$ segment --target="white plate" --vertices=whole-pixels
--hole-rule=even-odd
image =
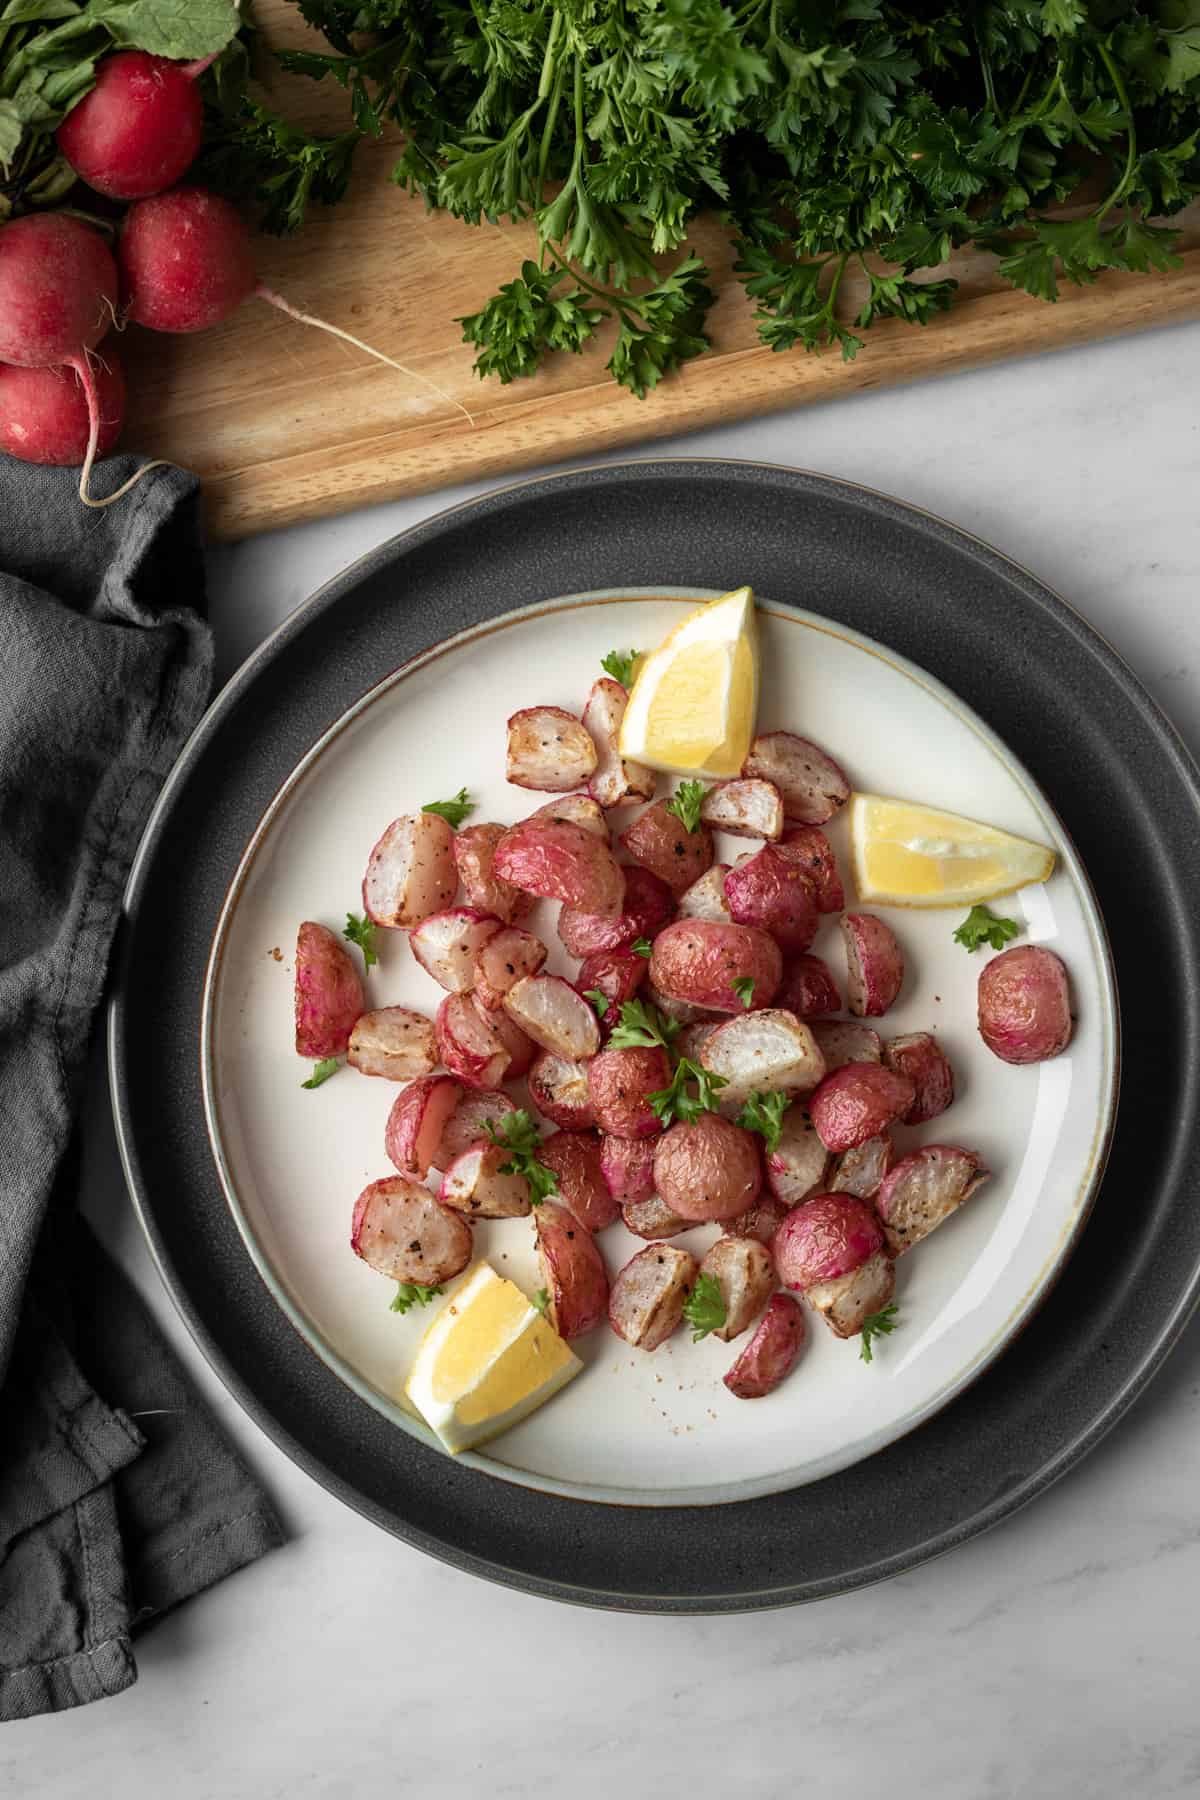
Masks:
[[[962,911],[889,911],[908,958],[904,991],[883,1032],[935,1029],[956,1068],[959,1095],[951,1112],[900,1140],[959,1142],[981,1151],[994,1176],[964,1210],[898,1264],[899,1327],[868,1365],[813,1318],[801,1363],[774,1395],[751,1404],[729,1396],[720,1379],[746,1340],[693,1344],[683,1331],[649,1357],[600,1330],[575,1345],[588,1366],[561,1396],[468,1462],[497,1476],[570,1495],[634,1504],[710,1503],[751,1497],[812,1481],[870,1455],[944,1406],[996,1356],[1041,1300],[1072,1247],[1099,1178],[1115,1106],[1118,1058],[1115,994],[1105,934],[1085,875],[1047,800],[1003,744],[938,682],[869,640],[813,616],[760,605],[763,677],[760,726],[796,729],[829,747],[858,788],[919,799],[1054,845],[1060,861],[1050,882],[1005,900],[1003,910],[1024,921],[1024,941],[1052,944],[1070,967],[1079,1022],[1068,1054],[1036,1068],[1009,1068],[984,1049],[975,1027],[975,982],[988,951],[969,956],[951,940]],[[352,1202],[366,1182],[390,1173],[382,1133],[397,1085],[344,1071],[310,1092],[292,1048],[292,956],[298,922],[310,917],[338,929],[353,908],[369,849],[392,817],[467,786],[480,805],[475,818],[514,821],[541,802],[503,780],[505,718],[518,707],[547,702],[579,711],[607,650],[652,647],[704,593],[667,593],[577,596],[535,606],[447,641],[379,684],[311,750],[272,805],[247,850],[217,928],[205,994],[202,1059],[207,1114],[220,1175],[239,1228],[268,1288],[321,1358],[397,1425],[396,1456],[405,1454],[404,1432],[437,1442],[400,1398],[411,1355],[429,1317],[391,1313],[392,1288],[350,1252]],[[413,961],[403,934],[380,932],[382,960],[369,979],[369,1001],[435,1010],[442,992]],[[528,1220],[480,1224],[477,1250],[531,1293],[539,1285]],[[612,1273],[642,1244],[617,1224],[600,1241]],[[837,920],[825,922],[813,949],[844,971]],[[532,922],[553,946],[551,964],[569,973],[546,904]],[[675,1240],[700,1254],[718,1231],[704,1226]],[[845,819],[829,828],[848,878]],[[726,840],[717,850],[728,861],[746,841]]]

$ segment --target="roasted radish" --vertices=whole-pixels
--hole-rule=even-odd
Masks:
[[[582,959],[597,953],[617,949],[642,938],[653,939],[672,915],[673,903],[670,888],[649,871],[633,866],[624,869],[625,889],[621,912],[614,916],[601,916],[582,907],[563,907],[558,920],[558,936],[569,954]]]
[[[478,1000],[487,1010],[495,1010],[502,1006],[505,995],[523,978],[537,974],[543,966],[548,954],[546,945],[535,935],[518,927],[504,927],[493,934],[484,943],[477,954],[474,986]]]
[[[845,1151],[837,1158],[833,1173],[827,1184],[830,1192],[848,1192],[863,1200],[873,1200],[895,1159],[895,1147],[889,1131],[885,1130],[878,1135],[851,1149]]]
[[[770,1007],[782,976],[782,958],[777,943],[762,930],[738,924],[724,925],[700,919],[683,919],[665,928],[654,941],[650,967],[650,983],[667,997],[704,1008],[737,1014],[747,1007]]]
[[[432,1156],[432,1165],[442,1171],[448,1170],[456,1159],[474,1144],[489,1137],[489,1127],[497,1128],[505,1116],[516,1110],[515,1102],[505,1093],[497,1091],[470,1091],[462,1094],[446,1122]]]
[[[599,1048],[600,1036],[596,1013],[569,982],[558,976],[540,974],[523,978],[504,996],[503,1010],[536,1045],[569,1061],[582,1061],[594,1055]]]
[[[536,1109],[553,1123],[565,1130],[584,1130],[596,1124],[589,1088],[589,1063],[571,1061],[543,1050],[535,1059],[529,1071],[528,1082],[530,1096]]]
[[[634,801],[652,799],[657,779],[653,771],[635,762],[622,760],[617,749],[620,728],[628,700],[626,689],[613,679],[602,678],[594,684],[583,714],[583,724],[592,739],[596,755],[596,766],[589,783],[589,795],[603,808],[612,808]]]
[[[781,1222],[790,1209],[789,1202],[778,1199],[771,1193],[762,1191],[746,1211],[723,1223],[723,1229],[731,1237],[755,1239],[760,1243],[769,1247]]]
[[[458,884],[453,828],[439,815],[422,812],[397,818],[388,827],[371,852],[362,887],[363,908],[374,923],[389,928],[409,927],[452,904]]]
[[[955,1146],[929,1144],[902,1157],[885,1177],[875,1202],[892,1252],[897,1256],[934,1231],[989,1178],[989,1172],[977,1153]]]
[[[587,783],[597,767],[597,752],[591,737],[578,718],[559,707],[533,707],[517,712],[508,719],[506,774],[511,783],[527,789],[566,793]]]
[[[630,1047],[600,1051],[588,1065],[588,1089],[595,1122],[604,1133],[636,1139],[658,1135],[664,1127],[650,1106],[648,1095],[669,1088],[672,1078],[671,1063],[665,1051],[657,1047]]]
[[[820,827],[814,825],[788,830],[778,847],[786,856],[797,863],[811,883],[819,911],[823,914],[841,912],[845,903],[844,888],[838,871],[833,848],[827,835]]]
[[[687,1252],[657,1241],[638,1253],[623,1268],[612,1283],[608,1313],[613,1332],[634,1347],[650,1352],[656,1350],[677,1328],[682,1319],[684,1305],[694,1288],[699,1269],[694,1258]]]
[[[492,1010],[483,1007],[478,994],[472,994],[471,1000],[492,1032],[496,1035],[503,1050],[508,1054],[509,1062],[502,1079],[509,1081],[518,1079],[528,1071],[539,1051],[537,1043],[525,1033],[503,1007]]]
[[[603,1261],[590,1233],[569,1209],[547,1200],[535,1211],[535,1229],[543,1283],[549,1297],[548,1316],[559,1336],[572,1340],[603,1322],[609,1299],[609,1281]]]
[[[664,881],[675,895],[680,895],[711,866],[714,855],[712,837],[706,825],[700,824],[694,832],[686,830],[681,820],[661,801],[647,808],[621,836],[620,842],[630,857]]]
[[[508,828],[500,824],[482,822],[461,827],[454,835],[454,854],[457,871],[469,905],[508,924],[512,924],[528,913],[534,903],[533,897],[493,873],[494,851]]]
[[[955,1092],[954,1072],[951,1065],[932,1034],[920,1032],[894,1038],[884,1045],[883,1060],[887,1067],[911,1080],[916,1091],[915,1103],[905,1116],[904,1122],[911,1125],[926,1122],[941,1114],[953,1103]]]
[[[558,1131],[545,1138],[538,1151],[538,1160],[553,1171],[558,1181],[557,1200],[591,1232],[602,1230],[616,1220],[621,1210],[606,1181],[603,1165],[601,1139],[591,1132]]]
[[[611,844],[611,833],[604,813],[598,802],[586,793],[572,793],[562,795],[536,811],[531,817],[535,819],[546,819],[575,824],[592,836],[597,838],[607,846]]]
[[[813,1034],[825,1060],[827,1074],[851,1063],[879,1063],[882,1059],[882,1041],[875,1029],[857,1022],[816,1019],[811,1024]]]
[[[1065,1050],[1071,1039],[1073,1029],[1067,971],[1060,957],[1041,946],[1023,945],[1009,949],[991,960],[981,972],[978,985],[978,1024],[984,1043],[998,1058],[1012,1064],[1027,1064],[1053,1058]]]
[[[400,1175],[372,1182],[359,1196],[354,1208],[350,1244],[355,1253],[376,1271],[394,1281],[437,1287],[452,1279],[464,1269],[471,1258],[473,1242],[471,1228],[458,1213],[440,1204],[426,1188]]]
[[[857,1016],[880,1016],[888,1010],[899,994],[904,978],[904,956],[891,929],[875,915],[866,913],[846,913],[841,920],[847,963],[847,988],[848,1010]]]
[[[603,917],[615,918],[621,914],[625,891],[625,878],[608,845],[572,819],[543,817],[528,818],[505,833],[496,848],[493,863],[494,872],[525,891],[544,898],[555,899]]]
[[[873,1063],[849,1063],[827,1076],[814,1093],[809,1103],[813,1124],[827,1149],[834,1152],[849,1150],[880,1134],[888,1125],[903,1118],[915,1100],[915,1087],[907,1078]]]
[[[526,1177],[514,1169],[502,1170],[512,1163],[512,1152],[489,1141],[479,1141],[460,1154],[446,1171],[439,1192],[440,1202],[472,1218],[503,1218],[525,1216],[531,1211],[530,1187]]]
[[[700,1059],[704,1067],[722,1078],[725,1084],[718,1096],[721,1112],[733,1115],[740,1111],[752,1092],[807,1092],[816,1087],[825,1075],[824,1061],[809,1027],[789,1012],[768,1009],[745,1014],[721,1024],[705,1041]]]
[[[605,1039],[619,1020],[621,1006],[635,997],[645,980],[648,972],[648,960],[624,945],[614,950],[593,953],[581,962],[575,984],[579,992],[591,998],[600,1017],[601,1034]],[[595,994],[601,995],[601,1002],[594,999]]]
[[[318,1060],[334,1057],[347,1050],[353,1028],[366,1008],[362,981],[345,945],[326,926],[307,920],[298,930],[295,966],[295,1046],[298,1056]]]
[[[684,1024],[673,1044],[676,1054],[695,1063],[701,1063],[705,1044],[724,1022],[724,1015],[703,1018]]]
[[[842,1000],[834,978],[823,958],[810,954],[802,954],[791,959],[785,964],[782,982],[776,997],[776,1005],[795,1014],[802,1019],[818,1019],[841,1010]]]
[[[429,1073],[436,1067],[438,1059],[434,1023],[420,1013],[401,1006],[393,1006],[365,1013],[356,1022],[349,1038],[347,1063],[364,1074],[392,1080],[409,1080]]]
[[[626,1201],[622,1206],[622,1218],[626,1227],[633,1235],[655,1241],[672,1237],[691,1228],[691,1222],[677,1217],[658,1195],[652,1194],[643,1199]]]
[[[742,769],[742,775],[771,782],[781,794],[787,823],[797,825],[824,824],[849,800],[851,788],[845,774],[831,757],[810,741],[786,731],[776,731],[759,736],[754,741]]]
[[[606,1133],[600,1139],[600,1159],[603,1176],[611,1196],[618,1202],[649,1200],[654,1191],[654,1138],[637,1139],[615,1136]]]
[[[760,851],[735,865],[724,879],[724,894],[735,922],[768,932],[782,949],[792,954],[807,950],[817,931],[820,917],[813,887],[799,860],[793,860],[778,846],[766,843]]]
[[[724,1221],[745,1212],[757,1195],[763,1181],[758,1138],[717,1114],[705,1112],[691,1122],[676,1122],[661,1137],[656,1148],[654,1169],[656,1193],[677,1216],[697,1222]]]
[[[732,914],[724,894],[724,880],[730,869],[730,864],[716,863],[680,895],[676,911],[679,919],[694,918],[719,923],[733,923]]]
[[[454,994],[468,991],[476,985],[478,957],[485,946],[502,928],[499,919],[472,908],[455,908],[429,915],[410,931],[410,944],[416,961],[441,987]]]
[[[778,1141],[774,1149],[767,1151],[765,1161],[767,1185],[774,1196],[790,1207],[822,1190],[829,1160],[828,1154],[818,1135],[807,1106],[794,1103],[784,1112]]]
[[[752,1236],[723,1236],[706,1253],[700,1265],[700,1273],[710,1276],[719,1286],[727,1314],[724,1324],[713,1331],[712,1336],[727,1342],[748,1329],[766,1305],[776,1285],[775,1269],[769,1250]]]
[[[894,1268],[884,1248],[884,1233],[870,1206],[850,1194],[825,1193],[791,1210],[775,1237],[773,1251],[779,1277],[788,1288],[802,1292],[837,1336],[845,1338],[860,1332],[866,1319],[889,1304],[894,1288]]]
[[[463,1084],[474,1088],[491,1089],[499,1087],[508,1074],[511,1059],[489,1015],[475,1004],[471,994],[449,994],[441,1004],[436,1015],[435,1029],[440,1058],[446,1069]]]
[[[732,835],[765,840],[777,840],[782,836],[784,822],[783,803],[778,789],[766,780],[741,778],[718,783],[707,791],[701,805],[700,819],[713,829],[724,831]]]
[[[389,1159],[401,1174],[423,1180],[433,1163],[444,1132],[462,1095],[462,1086],[449,1076],[433,1074],[419,1078],[403,1089],[393,1103],[385,1129],[385,1149]]]
[[[805,1340],[806,1331],[802,1309],[789,1295],[777,1293],[772,1298],[754,1334],[723,1379],[726,1387],[736,1398],[751,1399],[764,1397],[774,1390],[792,1369]]]

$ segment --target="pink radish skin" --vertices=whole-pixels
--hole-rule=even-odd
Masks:
[[[203,126],[202,104],[192,73],[200,66],[182,64],[138,50],[126,50],[107,57],[98,65],[94,87],[74,106],[56,133],[57,147],[78,176],[93,190],[116,200],[136,200],[163,192],[185,173],[200,150]]]
[[[3,364],[0,368],[0,449],[25,462],[55,466],[79,466],[86,456],[89,436],[88,402],[80,377],[73,368],[21,368]],[[94,371],[99,414],[96,454],[104,457],[116,446],[123,422],[127,389],[122,369],[114,353],[106,348]]]

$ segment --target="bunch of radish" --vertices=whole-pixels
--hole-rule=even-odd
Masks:
[[[138,50],[122,50],[100,62],[94,86],[70,111],[57,131],[58,150],[85,184],[106,199],[129,203],[110,248],[111,227],[90,223],[75,210],[28,214],[0,227],[0,448],[25,462],[81,466],[79,496],[87,506],[108,506],[156,464],[148,463],[115,492],[98,501],[88,490],[93,461],[113,448],[121,432],[126,394],[121,363],[104,336],[128,320],[158,332],[191,333],[219,324],[251,296],[265,301],[301,322],[326,330],[406,374],[413,372],[339,328],[297,309],[258,279],[248,227],[231,203],[197,185],[178,185],[202,146],[202,105],[195,83],[214,58],[182,64]]]

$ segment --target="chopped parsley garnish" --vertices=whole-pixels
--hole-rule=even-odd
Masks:
[[[545,1315],[549,1305],[549,1294],[547,1289],[543,1287],[538,1289],[530,1302],[539,1313]]]
[[[696,832],[699,828],[701,806],[707,790],[701,781],[685,781],[665,804],[666,810],[674,814],[689,834]]]
[[[359,948],[363,954],[364,966],[367,971],[378,962],[378,955],[375,945],[374,934],[375,928],[373,922],[365,916],[347,913],[347,922],[342,934],[344,938]]]
[[[653,946],[650,940],[644,937],[636,938],[631,947],[634,954],[648,960],[652,956]]]
[[[669,1048],[681,1029],[680,1023],[668,1018],[652,1005],[636,1000],[622,1003],[618,1024],[609,1039],[609,1048],[656,1047]]]
[[[966,918],[953,934],[954,940],[972,953],[986,943],[999,952],[1012,939],[1019,935],[1020,927],[1016,921],[993,914],[986,905],[974,905]]]
[[[596,987],[583,992],[583,997],[587,999],[592,1005],[600,1018],[605,1018],[611,1004],[611,999]]]
[[[864,1322],[861,1334],[860,1357],[866,1364],[873,1361],[873,1341],[876,1336],[888,1336],[897,1328],[897,1320],[898,1306],[894,1303],[868,1317]]]
[[[744,1008],[748,1010],[752,1006],[755,983],[754,978],[745,977],[736,979],[731,983],[732,991],[742,1003]]]
[[[498,1167],[501,1174],[521,1174],[529,1184],[531,1204],[536,1207],[549,1196],[558,1192],[558,1178],[555,1172],[537,1158],[542,1141],[537,1125],[528,1111],[522,1109],[504,1115],[498,1130],[493,1120],[486,1121],[487,1135],[494,1144],[511,1152],[511,1159]]]
[[[691,1123],[703,1113],[717,1111],[717,1091],[727,1085],[727,1079],[714,1074],[686,1058],[679,1059],[670,1087],[649,1094],[648,1099],[653,1112],[667,1126],[675,1122]],[[689,1090],[693,1083],[698,1091],[694,1096]]]
[[[719,1283],[709,1274],[701,1273],[698,1277],[694,1290],[685,1302],[683,1308],[683,1315],[693,1327],[692,1338],[696,1343],[724,1325],[727,1319],[727,1308]]]
[[[783,1118],[790,1103],[790,1096],[782,1092],[761,1093],[753,1092],[739,1114],[736,1122],[743,1128],[760,1134],[764,1139],[768,1153],[775,1151],[780,1141]]]
[[[602,660],[601,665],[607,674],[627,689],[632,685],[635,665],[641,653],[632,649],[627,654],[614,650],[609,652]]]
[[[458,828],[475,809],[474,803],[469,799],[468,790],[464,787],[458,791],[456,796],[449,800],[437,801],[423,805],[420,811],[442,817],[454,830]]]
[[[311,1076],[300,1085],[305,1089],[314,1089],[319,1087],[333,1075],[337,1072],[340,1066],[340,1060],[336,1057],[330,1057],[315,1063]]]
[[[405,1315],[415,1306],[425,1307],[444,1291],[440,1285],[430,1286],[408,1282],[398,1283],[396,1295],[390,1304],[390,1310]]]

